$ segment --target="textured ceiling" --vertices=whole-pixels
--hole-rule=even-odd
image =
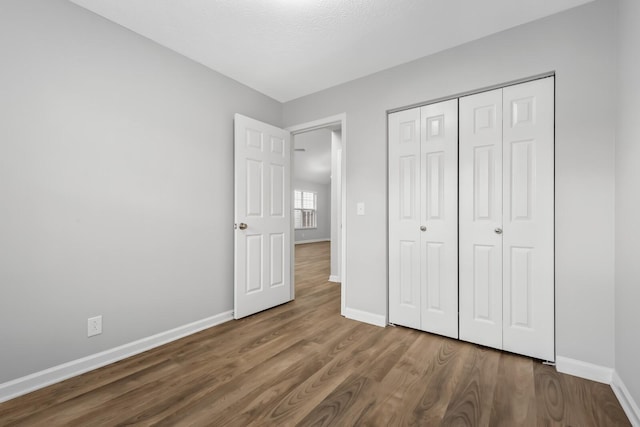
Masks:
[[[591,0],[196,0],[70,0],[88,9],[278,100],[284,102],[461,44],[515,26],[586,3]]]

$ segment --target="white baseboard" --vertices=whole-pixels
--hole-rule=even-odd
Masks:
[[[323,239],[315,239],[307,240],[295,241],[295,244],[305,244],[309,243],[326,242],[330,242],[330,239],[325,238]]]
[[[560,356],[556,356],[556,367],[557,371],[563,373],[602,383],[611,384],[612,380],[613,372],[612,368],[602,366],[578,360]]]
[[[382,327],[386,327],[386,317],[383,315],[374,314],[369,312],[364,311],[350,308],[346,306],[344,314],[346,318]]]
[[[336,283],[341,283],[341,280],[339,276],[335,275],[330,275],[328,281]]]
[[[45,387],[50,385],[138,354],[233,319],[233,312],[229,311],[182,326],[117,347],[72,361],[10,381],[0,384],[0,403]]]
[[[616,371],[611,368],[593,364],[586,362],[560,356],[556,356],[556,370],[559,372],[610,385],[633,427],[640,427],[640,409]]]
[[[611,386],[623,409],[633,427],[640,427],[640,409],[638,405],[634,400],[630,393],[616,371],[614,371]]]

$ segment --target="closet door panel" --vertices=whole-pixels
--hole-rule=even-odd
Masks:
[[[554,336],[554,98],[553,77],[504,88],[504,118],[503,126],[504,152],[503,164],[505,175],[504,179],[503,290],[504,303],[503,308],[503,344],[505,350],[546,360],[555,360]]]
[[[425,227],[420,233],[421,251],[421,329],[454,338],[458,338],[458,258],[457,237],[458,137],[458,99],[421,107],[421,217],[420,226]]]
[[[420,280],[421,270],[420,211],[421,207],[420,190],[420,109],[417,108],[390,114],[388,119],[389,129],[388,141],[389,145],[389,322],[418,329],[421,324],[421,297]]]
[[[459,176],[460,184],[459,234],[459,269],[460,339],[496,348],[502,348],[502,234],[502,120],[503,114],[502,89],[460,98]]]

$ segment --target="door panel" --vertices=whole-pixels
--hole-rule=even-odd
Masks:
[[[388,119],[389,167],[389,322],[418,329],[420,328],[420,237],[419,233],[420,221],[419,215],[420,203],[419,183],[420,141],[420,108],[390,114]]]
[[[505,116],[503,132],[504,140],[504,232],[503,236],[504,254],[504,349],[510,351],[546,360],[555,360],[554,337],[554,184],[554,78],[548,78],[504,88],[504,106]]]
[[[498,221],[499,212],[494,211],[499,207],[499,201],[495,198],[499,196],[499,182],[496,183],[497,176],[500,172],[496,163],[496,158],[500,158],[500,153],[497,146],[493,145],[473,146],[473,155],[472,159],[473,165],[473,203],[474,221]]]
[[[246,260],[246,286],[245,293],[248,295],[253,293],[262,291],[263,287],[262,260],[262,235],[249,235],[247,232],[246,240],[246,250],[245,254]]]
[[[284,214],[284,207],[286,195],[285,186],[285,168],[281,165],[271,165],[271,187],[270,210],[271,217],[282,217]]]
[[[419,282],[419,266],[417,262],[419,249],[416,241],[400,241],[399,260],[400,269],[399,274],[400,296],[399,301],[400,310],[417,311],[419,304],[420,289],[417,285]]]
[[[528,247],[514,247],[512,246],[507,258],[509,271],[508,272],[508,278],[504,283],[510,283],[510,288],[507,293],[510,293],[510,298],[505,298],[506,308],[505,313],[510,311],[511,315],[505,315],[505,319],[509,326],[525,328],[531,329],[533,325],[531,321],[532,309],[532,290],[533,280],[532,276],[533,262],[533,252],[534,248]]]
[[[426,195],[426,219],[427,221],[444,219],[444,201],[445,187],[444,173],[445,153],[442,151],[441,151],[426,154]]]
[[[246,162],[246,203],[246,217],[261,217],[262,215],[263,178],[263,162],[259,160],[247,159]]]
[[[284,269],[285,245],[285,237],[283,233],[275,233],[270,235],[270,269],[271,275],[270,286],[273,288],[283,286],[285,285],[284,278],[287,273]]]
[[[487,245],[473,245],[473,311],[472,320],[478,322],[486,322],[490,324],[495,323],[496,313],[496,309],[493,297],[496,292],[495,286],[501,285],[496,279],[495,274],[500,271],[494,267],[501,256],[496,247]]]
[[[459,245],[460,339],[496,348],[502,348],[502,239],[499,233],[502,225],[502,89],[460,98],[459,178],[460,182]]]
[[[426,242],[425,246],[426,268],[426,281],[427,285],[426,306],[426,311],[439,314],[443,312],[444,308],[443,299],[443,290],[441,285],[445,268],[444,261],[445,261],[444,248],[444,244],[440,243],[432,243]],[[428,327],[429,325],[425,323],[424,327]]]
[[[236,114],[234,118],[235,160],[235,218],[236,226],[242,223],[247,225],[246,229],[236,228],[235,235],[234,261],[235,265],[234,290],[234,317],[237,319],[289,301],[291,297],[290,264],[291,231],[290,222],[290,137],[288,132],[264,123]]]
[[[458,249],[457,198],[458,176],[458,99],[425,106],[420,109],[421,123],[421,164],[420,209],[421,215],[420,226],[426,227],[425,231],[419,231],[421,244],[421,275],[420,279],[422,292],[421,299],[421,329],[454,338],[458,338]]]

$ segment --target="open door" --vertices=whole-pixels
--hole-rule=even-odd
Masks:
[[[234,118],[235,166],[235,189],[234,302],[234,318],[238,319],[281,304],[292,299],[291,264],[291,201],[290,178],[291,163],[290,146],[290,133],[282,129],[236,114]]]

